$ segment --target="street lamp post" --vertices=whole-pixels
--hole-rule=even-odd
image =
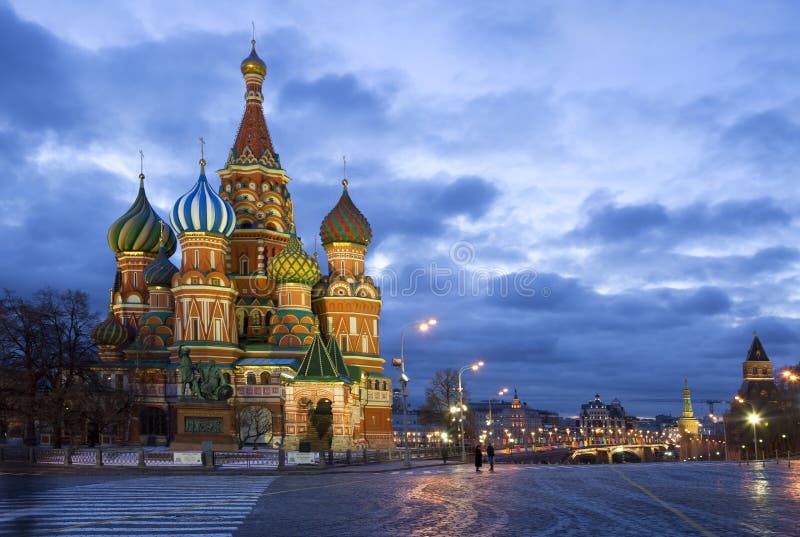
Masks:
[[[463,372],[470,369],[476,371],[485,364],[482,360],[477,362],[463,367],[458,371],[459,410],[459,429],[461,437],[461,458],[462,462],[466,461],[465,441],[463,424],[464,418],[463,390],[462,383],[462,376]]]
[[[760,417],[754,413],[748,416],[748,421],[752,424],[753,428],[753,438],[754,454],[755,454],[754,458],[757,462],[758,458],[758,443],[756,427],[757,424],[760,423]]]
[[[409,379],[405,372],[404,347],[404,341],[405,331],[414,325],[419,330],[425,332],[432,326],[437,324],[435,317],[430,319],[406,324],[401,328],[400,347],[400,359],[398,364],[393,359],[393,365],[400,368],[401,376],[400,374],[401,391],[403,410],[403,431],[404,453],[404,466],[411,467],[410,454],[410,448],[408,442],[408,423],[407,400],[408,393],[407,386]]]
[[[487,426],[489,427],[488,434],[491,440],[493,440],[494,424],[493,416],[492,411],[492,406],[493,398],[489,398],[489,417],[487,421]],[[507,388],[503,388],[497,392],[497,396],[501,396],[507,393],[510,390]]]
[[[748,416],[748,422],[752,424],[753,428],[753,438],[754,456],[754,460],[757,461],[758,459],[758,446],[756,426],[761,420],[755,410],[754,406],[752,402],[748,401],[737,395],[735,398],[735,400],[742,404],[746,404],[750,406],[753,412]]]

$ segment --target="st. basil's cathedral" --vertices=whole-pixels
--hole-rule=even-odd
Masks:
[[[315,449],[386,448],[391,444],[391,381],[385,374],[379,347],[380,291],[365,273],[365,256],[372,237],[371,225],[351,200],[345,178],[340,199],[322,221],[319,234],[329,262],[324,276],[315,255],[308,255],[296,233],[288,177],[275,150],[262,109],[262,87],[268,68],[257,54],[253,40],[251,54],[240,64],[246,87],[244,114],[224,168],[218,171],[220,186],[216,189],[206,177],[205,160],[201,160],[199,176],[193,186],[173,204],[168,226],[149,204],[142,173],[138,195],[129,210],[110,226],[107,241],[116,258],[117,269],[107,318],[92,331],[100,359],[98,366],[107,381],[130,392],[136,405],[130,426],[113,434],[104,441],[163,445],[174,443],[187,429],[190,418],[181,414],[180,351],[189,351],[193,363],[216,367],[234,394],[224,405],[223,417],[192,417],[210,437],[227,438],[238,435],[236,413],[249,408],[263,409],[257,414],[271,422],[271,430],[257,440],[294,450],[306,443]],[[180,267],[169,261],[180,244]]]

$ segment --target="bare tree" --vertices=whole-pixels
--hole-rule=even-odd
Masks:
[[[240,449],[251,439],[254,443],[254,447],[259,438],[263,437],[265,443],[269,444],[274,436],[272,414],[270,410],[263,406],[251,405],[235,408],[236,423]]]
[[[96,315],[90,312],[88,296],[85,292],[69,290],[60,292],[52,289],[39,290],[31,299],[23,299],[6,290],[0,302],[0,365],[15,381],[12,389],[14,398],[13,410],[25,423],[25,437],[28,442],[35,441],[34,422],[53,430],[55,443],[59,446],[70,407],[67,402],[76,400],[87,385],[88,375],[92,374],[91,365],[96,359],[90,333],[97,320]]]
[[[425,392],[425,402],[420,408],[420,421],[425,424],[440,426],[450,429],[453,422],[450,408],[459,405],[458,378],[458,370],[447,368],[436,372]],[[465,391],[463,400],[467,401],[467,392]]]

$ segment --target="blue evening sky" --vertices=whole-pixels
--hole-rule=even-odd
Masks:
[[[244,88],[238,64],[249,52],[250,24],[255,21],[258,52],[270,67],[264,88],[267,122],[291,183],[299,233],[312,251],[320,221],[340,196],[341,154],[347,154],[351,196],[372,223],[375,238],[368,255],[368,269],[383,286],[382,352],[388,358],[398,353],[401,325],[432,315],[441,321],[428,335],[407,334],[407,363],[415,402],[434,371],[483,359],[487,367],[464,378],[473,397],[486,398],[501,387],[515,388],[530,405],[572,414],[598,391],[606,401],[616,397],[634,414],[679,413],[683,376],[688,377],[696,400],[729,398],[740,384],[740,364],[756,329],[776,366],[797,362],[800,345],[798,289],[800,193],[800,5],[789,2],[304,2],[48,2],[21,0],[0,3],[0,159],[4,190],[0,203],[0,285],[25,293],[44,286],[85,288],[102,311],[114,274],[114,258],[105,241],[106,229],[136,197],[139,147],[144,149],[147,195],[162,216],[197,177],[198,136],[205,136],[210,167],[222,168],[242,114]]]

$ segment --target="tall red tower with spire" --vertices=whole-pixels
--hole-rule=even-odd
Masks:
[[[224,168],[218,171],[221,180],[220,194],[234,209],[237,225],[231,240],[230,251],[227,261],[229,274],[239,294],[236,306],[237,326],[240,338],[247,343],[266,342],[269,338],[269,320],[275,310],[276,301],[274,283],[268,278],[267,267],[269,260],[283,250],[289,239],[294,220],[291,197],[287,188],[290,179],[281,167],[279,155],[275,152],[264,115],[262,87],[267,71],[267,66],[256,52],[254,39],[250,55],[241,62],[241,70],[246,86],[244,114]]]

